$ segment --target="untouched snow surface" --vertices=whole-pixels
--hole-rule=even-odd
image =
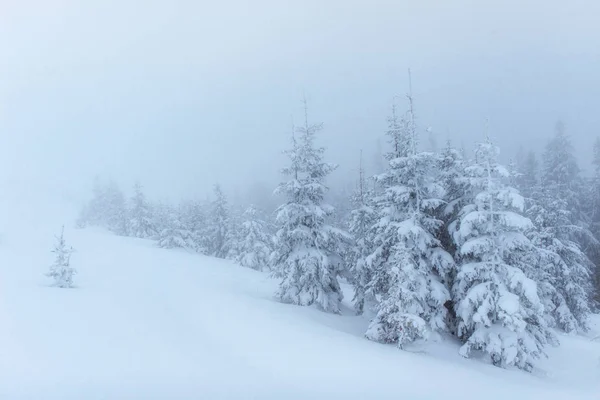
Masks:
[[[533,374],[498,369],[476,360],[464,360],[458,354],[458,344],[447,341],[428,344],[407,352],[366,340],[362,336],[369,322],[365,318],[352,315],[349,290],[342,316],[324,314],[314,309],[280,304],[271,297],[277,284],[264,274],[228,262],[181,251],[157,249],[150,241],[117,237],[98,230],[65,229],[66,241],[77,249],[71,260],[79,272],[75,277],[76,289],[49,288],[50,280],[43,276],[53,259],[49,251],[61,225],[38,225],[35,218],[29,218],[29,227],[9,228],[3,225],[0,246],[0,399],[170,399],[441,399],[447,400],[484,399],[600,399],[600,343],[590,339],[600,334],[600,318],[594,318],[594,332],[587,337],[561,336],[562,347],[548,349],[550,358],[539,363],[543,372]]]

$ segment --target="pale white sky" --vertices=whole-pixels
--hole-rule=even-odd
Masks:
[[[407,68],[411,66],[419,123],[433,128],[441,143],[449,136],[468,147],[483,134],[484,119],[490,118],[491,133],[506,154],[513,154],[520,145],[539,148],[552,133],[555,120],[563,118],[587,169],[593,139],[599,134],[600,72],[600,1],[575,1],[367,0],[142,1],[124,0],[0,0],[0,178],[33,184],[44,182],[51,187],[85,188],[94,174],[111,175],[127,186],[138,177],[154,197],[202,194],[218,181],[230,191],[258,180],[277,182],[283,161],[281,151],[287,147],[292,116],[301,119],[303,91],[308,95],[312,119],[326,124],[319,142],[328,147],[329,160],[339,163],[341,171],[354,170],[361,147],[369,158],[385,129],[385,120],[395,96],[407,92]]]

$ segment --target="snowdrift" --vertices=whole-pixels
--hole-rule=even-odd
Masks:
[[[562,346],[548,349],[549,359],[540,361],[540,371],[535,374],[499,369],[478,361],[460,358],[457,344],[450,341],[422,345],[409,352],[363,339],[368,320],[353,315],[348,301],[342,316],[325,314],[314,309],[280,304],[272,298],[277,283],[264,274],[220,260],[180,251],[157,249],[151,241],[117,237],[103,231],[66,229],[65,238],[76,250],[71,260],[78,271],[73,289],[52,288],[44,274],[52,260],[53,235],[59,233],[62,215],[54,214],[56,222],[41,224],[31,217],[29,227],[17,224],[3,226],[0,247],[0,399],[400,399],[580,399],[598,399],[600,395],[600,343],[590,340],[600,334],[600,318],[595,318],[594,331],[588,336],[561,336]]]

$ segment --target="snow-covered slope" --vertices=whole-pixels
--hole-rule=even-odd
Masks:
[[[540,362],[546,375],[502,370],[477,361],[459,358],[455,343],[432,344],[413,353],[368,341],[361,337],[369,321],[352,315],[349,305],[342,316],[325,314],[313,309],[280,304],[271,297],[276,285],[267,275],[223,261],[180,251],[157,249],[148,241],[117,237],[101,231],[66,229],[66,241],[77,248],[72,260],[78,271],[75,290],[51,288],[43,274],[52,260],[51,249],[54,235],[61,227],[40,225],[32,229],[3,229],[0,247],[0,399],[368,399],[598,399],[600,395],[600,343],[584,337],[562,337],[562,347],[549,350],[550,359]],[[600,335],[600,318],[595,318],[595,336]]]

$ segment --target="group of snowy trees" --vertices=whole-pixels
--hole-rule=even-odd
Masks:
[[[269,258],[272,251],[272,234],[270,226],[262,216],[260,211],[251,205],[243,213],[229,205],[226,197],[219,185],[214,186],[214,199],[210,201],[185,201],[175,206],[164,202],[154,203],[147,200],[139,183],[134,185],[132,198],[128,201],[114,182],[103,185],[96,179],[92,199],[84,208],[77,222],[78,227],[95,226],[102,226],[119,235],[156,240],[158,246],[164,248],[181,248],[212,256],[234,260],[244,266],[263,271],[269,267]]]
[[[477,353],[486,356],[494,365],[532,370],[536,359],[543,355],[546,344],[559,344],[553,328],[569,333],[587,331],[589,313],[596,305],[594,297],[598,292],[598,275],[596,264],[600,258],[600,139],[595,146],[595,176],[590,181],[582,176],[563,126],[559,124],[543,155],[543,166],[539,169],[534,153],[520,159],[508,169],[499,163],[499,150],[488,137],[477,145],[472,159],[448,144],[441,152],[427,152],[419,150],[418,131],[410,95],[408,111],[400,117],[393,108],[388,130],[389,150],[385,156],[387,167],[368,182],[361,164],[356,192],[351,197],[352,210],[348,214],[344,226],[332,226],[334,209],[324,202],[326,188],[323,180],[335,167],[323,161],[324,149],[314,146],[314,135],[322,126],[307,123],[297,130],[288,153],[291,165],[282,171],[290,179],[277,188],[288,200],[277,211],[277,230],[271,263],[274,275],[280,279],[279,297],[282,301],[300,305],[314,305],[323,310],[339,314],[342,295],[339,279],[345,279],[354,286],[354,302],[357,313],[368,315],[371,321],[364,336],[374,341],[397,344],[401,348],[414,341],[442,335],[453,335],[463,343],[460,352],[465,358]]]
[[[408,111],[399,114],[393,107],[387,132],[388,148],[380,173],[368,178],[361,162],[356,190],[349,196],[342,212],[327,204],[326,177],[337,167],[324,161],[324,150],[314,143],[322,125],[309,123],[306,107],[304,123],[295,129],[288,152],[289,164],[282,172],[287,179],[275,191],[285,199],[271,219],[250,205],[244,213],[229,205],[221,188],[215,185],[213,201],[192,201],[174,205],[147,202],[139,185],[134,188],[134,195],[129,203],[114,184],[96,185],[93,199],[84,210],[79,225],[103,225],[117,234],[154,239],[163,248],[179,247],[222,258],[228,258],[256,270],[268,269],[279,282],[277,297],[283,302],[299,305],[314,305],[325,312],[340,313],[342,298],[341,279],[353,286],[356,312],[367,316],[370,321],[364,335],[371,340],[403,347],[418,340],[450,335],[463,342],[460,352],[465,358],[477,354],[487,357],[494,365],[532,370],[536,359],[543,355],[545,346],[559,344],[553,329],[569,333],[584,332],[588,329],[588,316],[598,305],[600,248],[600,138],[594,146],[594,176],[583,177],[563,125],[558,123],[554,137],[548,142],[540,164],[534,152],[518,155],[508,168],[499,163],[499,149],[483,134],[471,157],[448,144],[440,151],[421,151],[412,97],[408,95]]]

